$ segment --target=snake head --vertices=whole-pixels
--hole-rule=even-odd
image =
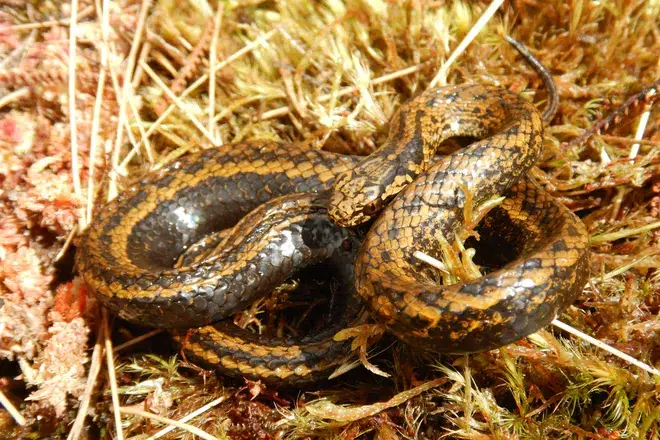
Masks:
[[[376,217],[389,202],[411,181],[413,176],[408,173],[408,167],[401,167],[397,161],[387,160],[380,156],[371,156],[351,170],[339,176],[331,189],[328,209],[328,213],[332,221],[343,227],[353,227],[367,222]]]
[[[351,227],[359,225],[368,221],[376,215],[382,208],[380,195],[382,192],[380,185],[370,185],[366,176],[357,177],[353,176],[354,172],[349,172],[338,177],[332,189],[329,202],[328,213],[332,221],[338,225],[344,227]]]

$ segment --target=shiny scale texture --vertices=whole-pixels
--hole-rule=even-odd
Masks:
[[[186,332],[174,331],[175,337],[193,358],[214,365],[224,372],[282,385],[300,384],[328,376],[349,354],[349,344],[332,339],[338,329],[361,322],[356,290],[373,316],[403,341],[444,352],[459,353],[490,349],[517,340],[548,324],[580,292],[588,277],[587,233],[580,220],[526,176],[540,155],[544,124],[536,108],[514,93],[494,87],[463,85],[429,90],[403,105],[393,117],[389,136],[383,147],[365,159],[270,142],[246,142],[195,153],[144,179],[103,208],[83,236],[77,254],[77,268],[87,284],[107,307],[127,320],[158,327],[197,327],[223,320],[277,286],[302,266],[330,259],[339,268],[341,289],[345,302],[335,326],[312,336],[293,339],[268,339],[222,324]],[[454,241],[455,231],[462,225],[466,199],[478,204],[500,193],[509,197],[485,218],[484,223],[518,252],[506,259],[504,267],[475,280],[444,287],[421,275],[425,269],[412,257],[416,249],[439,257],[438,243]],[[438,160],[435,155],[443,140],[457,135],[483,139]],[[362,245],[351,226],[374,220]]]

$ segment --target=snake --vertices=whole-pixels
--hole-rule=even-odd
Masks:
[[[581,220],[528,176],[540,156],[543,142],[543,117],[535,106],[521,96],[503,88],[478,84],[463,84],[430,88],[400,106],[390,120],[388,136],[381,147],[367,157],[339,154],[290,143],[255,140],[223,145],[188,155],[141,179],[99,210],[77,244],[76,267],[85,284],[108,310],[131,322],[168,329],[190,359],[213,366],[223,373],[285,386],[306,384],[325,379],[350,356],[350,342],[336,338],[337,331],[365,322],[365,312],[403,342],[442,353],[472,353],[496,348],[520,339],[545,326],[573,302],[589,278],[588,234]],[[337,275],[338,304],[329,326],[308,336],[276,338],[262,336],[234,326],[229,317],[291,277],[304,266],[330,264]],[[442,258],[442,244],[453,243],[470,210],[497,195],[507,195],[503,202],[485,214],[477,242],[492,245],[484,264],[489,272],[478,278],[442,286],[413,254],[418,251]],[[439,155],[445,140],[459,137],[479,140],[449,154]],[[528,61],[535,58],[516,47]]]

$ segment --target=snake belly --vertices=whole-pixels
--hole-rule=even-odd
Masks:
[[[460,85],[427,91],[399,111],[389,138],[381,149],[337,180],[332,191],[329,214],[337,223],[348,226],[370,220],[375,212],[382,210],[374,222],[359,252],[355,267],[356,287],[374,317],[400,339],[413,345],[453,354],[476,352],[497,348],[520,339],[545,326],[574,301],[588,280],[588,233],[579,219],[526,175],[541,154],[544,122],[535,107],[519,96],[506,90],[478,85]],[[463,223],[467,200],[476,205],[498,194],[506,194],[508,198],[483,221],[506,243],[500,246],[517,251],[504,267],[477,279],[444,286],[422,275],[427,266],[413,257],[417,250],[442,260],[441,243],[453,244],[457,231]],[[454,136],[466,136],[483,139],[434,162],[434,156],[442,141]]]

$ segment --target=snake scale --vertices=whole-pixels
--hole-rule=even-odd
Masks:
[[[149,175],[102,208],[83,235],[77,250],[76,266],[86,285],[109,310],[130,322],[169,329],[191,359],[213,365],[221,371],[279,385],[299,385],[326,377],[350,355],[350,342],[333,340],[337,331],[364,321],[361,307],[402,341],[444,353],[466,353],[491,349],[518,340],[543,327],[573,301],[588,279],[588,234],[582,222],[526,175],[541,155],[544,119],[534,106],[515,93],[497,87],[471,84],[429,89],[401,106],[391,119],[388,139],[367,158],[333,153],[268,141],[253,141],[225,145],[189,155]],[[335,321],[317,334],[295,338],[269,338],[235,327],[228,318],[306,266],[326,262],[335,268],[339,280]],[[496,247],[491,252],[502,267],[479,278],[448,286],[439,285],[412,255],[419,250],[440,258],[439,243],[452,243],[469,204],[479,204],[500,193],[508,197],[485,216],[480,240]],[[443,157],[435,156],[443,141],[460,135],[481,140]],[[363,238],[354,226],[372,223]]]

